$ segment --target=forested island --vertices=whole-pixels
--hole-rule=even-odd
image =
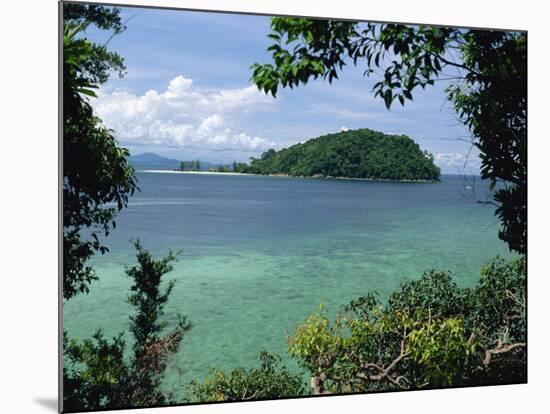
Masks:
[[[440,169],[434,163],[433,156],[426,151],[422,151],[419,145],[406,135],[390,135],[368,129],[358,129],[329,134],[300,143],[278,151],[271,149],[263,153],[259,159],[252,158],[250,164],[241,163],[233,165],[234,172],[269,175],[282,175],[325,178],[343,178],[420,181],[439,181]]]

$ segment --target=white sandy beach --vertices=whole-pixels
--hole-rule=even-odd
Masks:
[[[242,176],[252,176],[275,177],[290,178],[307,179],[338,180],[361,181],[388,182],[413,183],[433,183],[436,181],[420,180],[409,180],[405,179],[401,180],[386,179],[376,178],[377,179],[369,178],[347,177],[339,177],[321,176],[317,175],[313,176],[290,176],[287,174],[256,174],[246,173],[226,172],[204,171],[189,171],[167,170],[137,170],[137,172],[148,173],[180,174],[210,175]]]
[[[155,173],[178,174],[185,174],[208,175],[257,175],[255,174],[240,173],[230,172],[225,172],[203,171],[188,171],[168,170],[137,170],[137,172],[151,173]]]

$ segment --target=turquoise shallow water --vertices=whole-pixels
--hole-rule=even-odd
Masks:
[[[508,256],[507,247],[497,238],[498,226],[491,206],[476,203],[465,197],[462,177],[444,176],[441,183],[429,184],[293,179],[274,177],[220,176],[138,173],[140,192],[132,198],[129,207],[119,214],[116,229],[106,240],[111,252],[92,260],[100,280],[92,285],[90,294],[77,297],[64,305],[64,327],[73,337],[87,338],[99,327],[109,336],[126,330],[131,307],[125,302],[130,282],[124,273],[124,265],[135,263],[134,251],[128,240],[139,237],[145,247],[160,256],[170,248],[183,250],[179,260],[167,278],[177,281],[166,310],[166,318],[173,327],[178,311],[188,316],[194,325],[171,364],[166,380],[166,387],[181,379],[175,367],[183,368],[183,382],[205,377],[210,366],[226,369],[255,366],[261,349],[280,353],[289,367],[298,369],[285,354],[285,336],[324,301],[332,314],[356,296],[375,290],[384,298],[405,279],[418,278],[426,268],[450,270],[459,286],[471,286],[478,280],[480,266],[498,254]]]

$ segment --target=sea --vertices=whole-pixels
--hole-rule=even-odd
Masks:
[[[175,280],[175,285],[165,309],[166,330],[175,327],[178,312],[188,317],[193,326],[170,361],[163,385],[170,390],[179,390],[192,380],[203,380],[213,367],[228,371],[238,367],[257,367],[261,350],[279,354],[287,367],[296,372],[302,372],[287,352],[287,336],[323,303],[330,317],[334,317],[351,299],[375,291],[383,300],[405,280],[418,279],[428,268],[449,271],[460,287],[473,286],[479,278],[481,267],[495,256],[511,257],[506,245],[498,239],[499,224],[491,204],[477,202],[489,198],[488,185],[476,177],[443,175],[440,183],[417,183],[312,179],[240,175],[137,172],[139,190],[117,216],[115,229],[104,240],[110,251],[91,260],[99,279],[91,285],[89,294],[80,295],[63,305],[63,327],[73,338],[86,339],[100,328],[109,338],[124,331],[130,354],[132,341],[127,325],[134,309],[126,302],[131,280],[125,275],[125,267],[136,264],[135,250],[131,241],[137,239],[159,259],[170,250],[179,251],[178,260],[165,280]]]

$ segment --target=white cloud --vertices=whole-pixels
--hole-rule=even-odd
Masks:
[[[273,146],[273,142],[261,137],[251,136],[238,127],[240,116],[244,113],[265,110],[273,103],[273,99],[260,92],[253,85],[236,89],[212,90],[196,87],[192,80],[180,75],[171,80],[163,92],[150,90],[139,96],[128,91],[100,92],[98,99],[93,102],[95,110],[108,127],[116,132],[118,139],[128,144],[145,145],[172,146],[183,148],[216,151],[260,151]]]
[[[444,173],[463,174],[479,174],[480,168],[480,161],[477,153],[464,154],[455,152],[444,153],[440,152],[434,154],[434,158],[435,164],[439,166]]]
[[[213,129],[220,128],[223,124],[223,119],[220,115],[216,114],[214,114],[210,116],[203,120],[199,127],[199,129],[201,129],[205,131],[210,131]]]
[[[233,89],[223,90],[210,96],[209,99],[201,101],[201,104],[207,107],[214,107],[220,110],[226,110],[242,109],[247,110],[254,109],[256,105],[261,104],[270,103],[274,101],[271,98],[264,94],[258,91],[257,87],[253,85],[247,86],[249,87],[238,89]]]
[[[192,79],[187,79],[180,75],[170,81],[168,87],[167,93],[171,95],[172,97],[176,97],[180,96],[190,89],[193,83]]]
[[[347,126],[342,126],[340,130],[341,132],[345,132],[349,131],[349,128],[345,127]]]

